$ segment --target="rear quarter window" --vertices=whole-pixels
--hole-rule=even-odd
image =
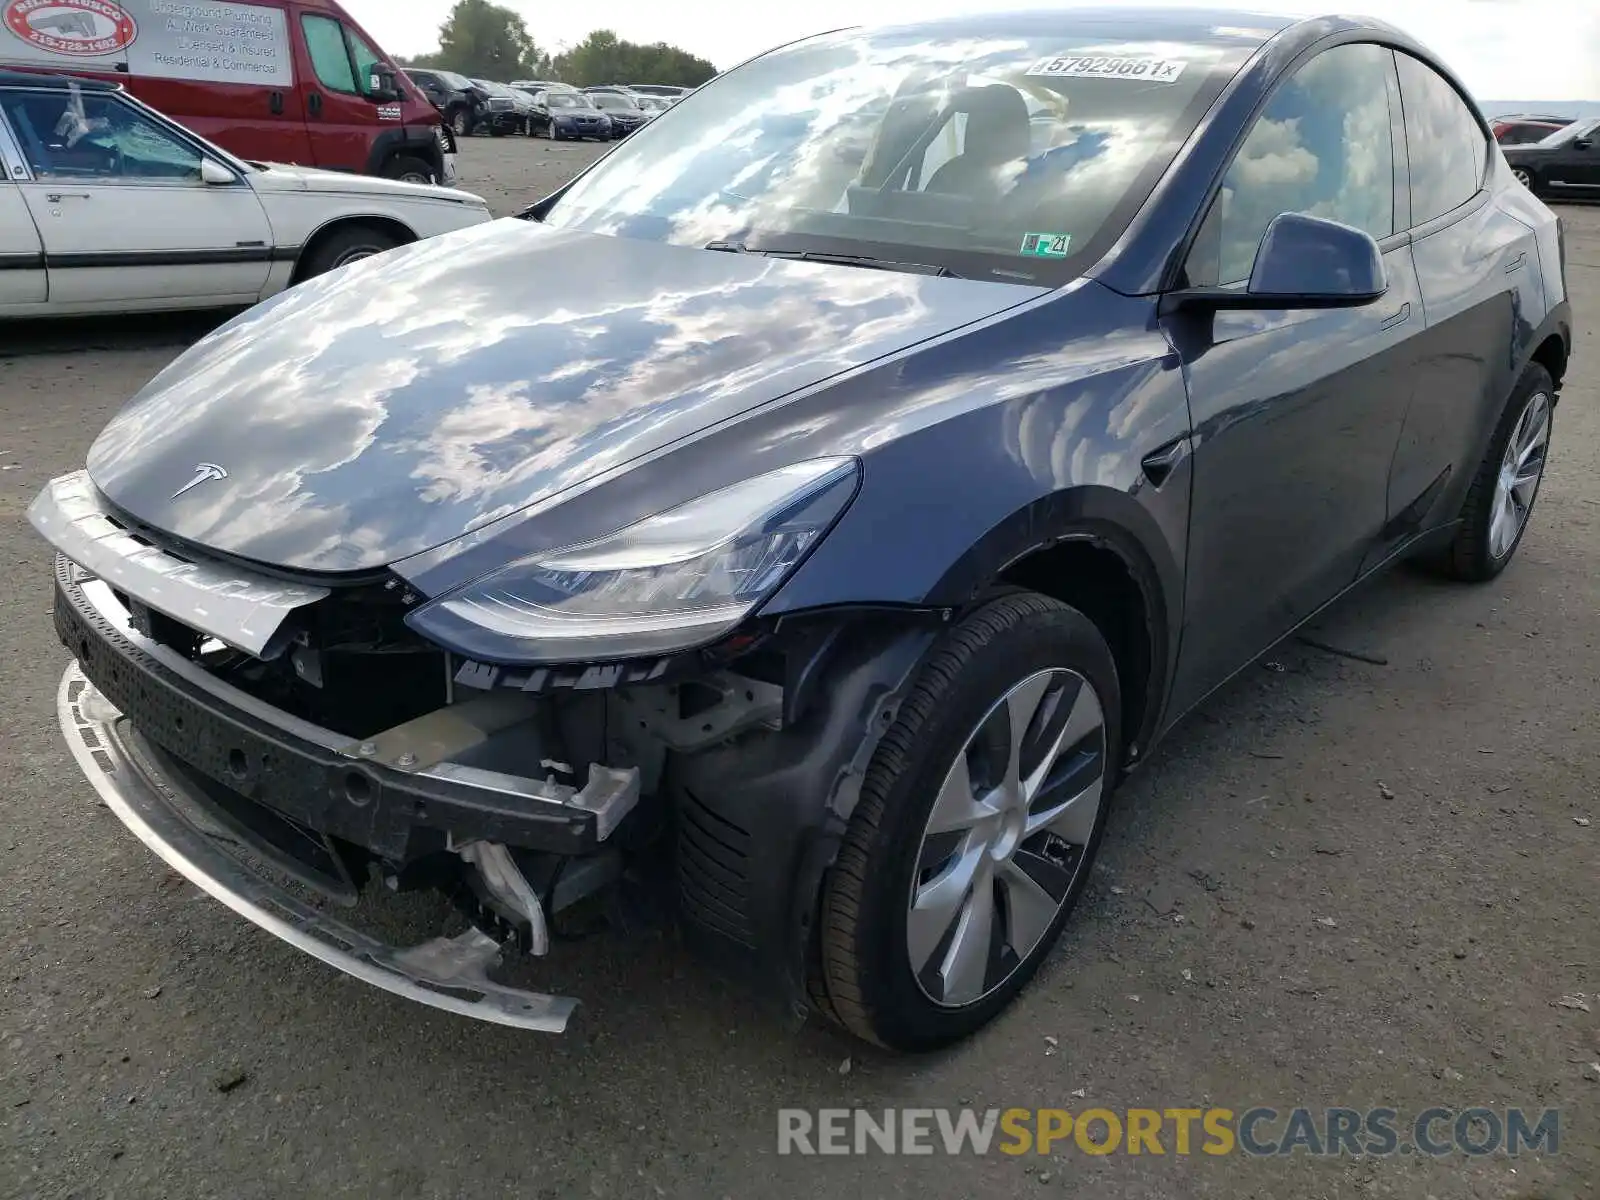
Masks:
[[[1487,164],[1488,138],[1464,99],[1445,78],[1428,65],[1404,53],[1396,53],[1409,154],[1413,225],[1420,225],[1466,204],[1481,188]]]

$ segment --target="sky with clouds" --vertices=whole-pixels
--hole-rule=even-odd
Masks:
[[[1450,63],[1480,99],[1527,100],[1600,100],[1600,5],[1590,0],[1386,0],[1367,9],[1408,31]],[[784,41],[861,22],[868,12],[873,23],[892,23],[998,6],[991,0],[809,0],[796,4],[732,3],[727,0],[606,0],[601,4],[498,0],[522,14],[540,47],[559,50],[580,40],[595,26],[611,27],[621,37],[640,42],[670,41],[725,68]],[[388,52],[400,55],[422,53],[437,46],[437,29],[453,0],[341,0]],[[1272,5],[1274,11],[1311,14],[1329,11],[1361,11],[1358,5],[1289,3]],[[1213,7],[1176,0],[1165,0],[1176,5]]]

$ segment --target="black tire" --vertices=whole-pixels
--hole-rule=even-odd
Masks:
[[[497,122],[489,124],[490,137],[500,137],[505,136],[506,130]]]
[[[450,118],[451,131],[458,137],[468,137],[473,136],[473,121],[471,112],[463,108],[459,108],[453,112]]]
[[[1098,814],[1056,916],[1034,949],[1016,963],[1005,981],[965,1007],[946,1007],[931,1000],[915,978],[906,939],[907,911],[928,818],[953,759],[998,700],[1028,676],[1048,667],[1068,667],[1094,687],[1103,709],[1103,789],[1110,792],[1120,760],[1120,690],[1114,659],[1098,628],[1078,610],[1036,593],[1018,592],[990,601],[960,622],[931,653],[872,760],[836,862],[824,884],[819,926],[819,964],[830,1016],[862,1039],[899,1051],[927,1050],[961,1039],[993,1019],[1025,987],[1055,943],[1084,886],[1103,832],[1109,797],[1102,793]]]
[[[1547,431],[1545,454],[1538,463],[1539,475],[1513,540],[1502,552],[1496,555],[1491,539],[1498,479],[1507,447],[1532,399],[1540,394],[1547,398],[1550,433],[1553,429],[1556,394],[1552,378],[1543,366],[1534,362],[1527,367],[1512,390],[1484,456],[1473,477],[1462,508],[1456,533],[1450,544],[1422,561],[1437,573],[1466,582],[1483,582],[1497,577],[1511,561],[1526,531],[1539,490],[1550,443]]]
[[[1537,172],[1527,168],[1513,168],[1513,173],[1536,198],[1543,194],[1543,186]]]
[[[335,229],[317,241],[303,258],[298,278],[304,280],[392,248],[401,243],[393,234],[369,225],[349,224]]]
[[[437,178],[434,168],[423,159],[409,155],[399,155],[389,159],[383,166],[382,175],[387,178],[411,182],[433,184]]]

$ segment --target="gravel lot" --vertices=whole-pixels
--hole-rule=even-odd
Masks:
[[[1181,728],[1121,794],[1097,876],[1058,954],[1014,1012],[972,1043],[940,1057],[890,1061],[817,1027],[793,1028],[700,969],[664,931],[603,935],[548,964],[553,985],[587,1000],[566,1037],[549,1038],[466,1022],[354,983],[249,926],[165,869],[94,802],[59,741],[52,700],[65,655],[49,627],[48,556],[22,514],[47,477],[76,467],[105,418],[215,318],[57,325],[0,334],[0,779],[0,1194],[8,1196],[729,1196],[767,1195],[1204,1197],[1592,1200],[1600,1191],[1600,979],[1600,536],[1600,348],[1587,315],[1600,311],[1600,208],[1567,208],[1572,289],[1582,321],[1543,496],[1516,565],[1486,588],[1449,586],[1397,571],[1320,621],[1319,639],[1383,661],[1353,661],[1293,641],[1272,652]],[[848,1106],[1392,1106],[1411,1116],[1428,1106],[1562,1108],[1561,1153],[1520,1159],[1153,1157],[797,1158],[774,1153],[777,1108]],[[510,139],[465,143],[462,178],[505,213],[543,194],[600,149]],[[1581,992],[1593,1012],[1555,1003]]]

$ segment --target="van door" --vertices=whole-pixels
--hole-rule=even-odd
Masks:
[[[259,298],[271,266],[273,234],[259,198],[244,179],[210,185],[201,178],[202,151],[180,128],[166,124],[116,93],[85,94],[0,88],[0,108],[17,134],[31,177],[16,184],[43,244],[52,304],[110,306],[119,301],[249,303]]]
[[[370,67],[385,60],[342,22],[324,13],[298,8],[297,21],[309,69],[302,70],[301,91],[304,96],[312,153],[318,166],[365,173],[380,124],[400,125],[402,111],[397,103],[378,104],[368,96]]]
[[[42,242],[21,191],[20,182],[29,175],[18,147],[8,130],[4,117],[0,115],[0,189],[0,313],[11,305],[43,303],[47,298],[46,276]]]

